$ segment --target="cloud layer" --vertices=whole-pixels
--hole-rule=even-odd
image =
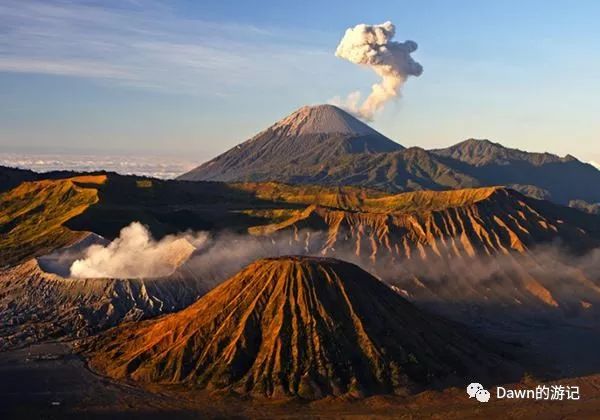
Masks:
[[[45,172],[61,170],[66,170],[80,172],[88,172],[104,170],[126,175],[132,175],[146,176],[164,179],[172,179],[192,169],[197,166],[197,162],[181,158],[164,156],[144,156],[138,155],[134,156],[112,155],[91,155],[83,154],[79,155],[57,154],[9,153],[0,153],[0,166],[14,167],[24,169],[28,169],[38,172]]]

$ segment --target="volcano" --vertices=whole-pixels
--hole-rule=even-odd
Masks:
[[[305,106],[250,139],[183,175],[178,179],[192,181],[262,182],[269,181],[333,187],[342,186],[355,186],[373,188],[393,193],[426,190],[444,190],[503,185],[535,198],[549,200],[566,205],[573,201],[572,205],[594,213],[594,203],[600,202],[600,171],[592,165],[584,163],[569,155],[561,157],[548,153],[534,153],[508,148],[488,140],[469,139],[444,149],[425,150],[419,147],[406,148],[384,136],[344,111],[332,105]]]
[[[329,160],[359,153],[369,154],[404,150],[402,146],[389,139],[341,109],[332,105],[304,106],[245,142],[238,145],[212,160],[181,176],[180,180],[236,181],[240,180],[257,181],[276,179],[276,175],[291,170],[290,177],[295,173],[294,167],[300,165],[296,174],[301,175],[301,165],[318,165]]]
[[[127,378],[142,382],[181,383],[201,388],[234,390],[240,393],[276,397],[296,396],[311,399],[332,395],[366,395],[380,393],[405,393],[467,377],[489,377],[495,370],[508,367],[503,359],[459,327],[420,311],[377,279],[353,264],[333,259],[306,257],[280,257],[260,260],[250,265],[183,311],[159,319],[133,324],[124,324],[103,334],[89,344],[88,353],[93,368],[114,378]]]

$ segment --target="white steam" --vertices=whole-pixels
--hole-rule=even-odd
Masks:
[[[70,267],[71,276],[83,278],[147,278],[169,276],[184,262],[190,257],[197,247],[206,241],[207,235],[203,233],[195,235],[168,236],[159,241],[154,240],[146,227],[138,222],[134,222],[122,229],[119,237],[107,245],[92,245],[85,250],[84,258],[76,260]]]
[[[208,290],[233,275],[246,265],[261,258],[285,255],[304,255],[333,257],[358,264],[390,285],[414,302],[466,322],[480,316],[479,311],[500,311],[507,317],[533,312],[543,318],[544,314],[586,314],[600,311],[600,247],[580,256],[556,242],[528,249],[524,254],[515,253],[479,254],[471,256],[446,247],[447,243],[456,243],[460,240],[446,238],[416,252],[416,248],[407,256],[382,243],[366,240],[373,233],[365,230],[363,238],[350,231],[340,231],[333,243],[330,232],[305,229],[286,229],[264,236],[223,232],[211,235],[205,232],[167,236],[159,241],[154,240],[146,228],[137,221],[122,230],[120,236],[108,245],[91,245],[85,251],[75,250],[81,256],[71,266],[71,276],[87,278],[157,278],[171,275],[187,277],[201,282]]]
[[[373,119],[375,113],[382,108],[386,102],[398,96],[401,88],[409,76],[420,76],[423,70],[422,66],[411,57],[411,53],[417,49],[417,43],[413,41],[397,42],[392,40],[395,34],[395,26],[389,21],[379,25],[372,25],[360,24],[352,28],[347,29],[335,52],[336,56],[347,60],[353,63],[369,67],[381,77],[381,81],[373,85],[370,95],[360,104],[361,97],[360,92],[353,92],[344,100],[335,97],[333,101],[358,117],[369,121]]]

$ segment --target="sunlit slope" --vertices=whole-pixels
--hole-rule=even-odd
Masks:
[[[83,176],[61,180],[49,180],[30,182],[26,182],[0,196],[0,266],[9,265],[24,259],[44,254],[58,247],[67,245],[80,238],[81,234],[64,227],[64,223],[82,213],[92,205],[98,202],[97,186],[107,181],[105,176]]]
[[[353,250],[356,255],[376,256],[380,252],[409,258],[414,255],[422,256],[465,255],[523,252],[529,247],[560,239],[573,250],[587,250],[600,244],[600,218],[571,209],[528,198],[514,191],[499,187],[436,192],[429,191],[405,193],[394,195],[361,195],[352,189],[349,194],[342,191],[336,195],[301,196],[301,200],[315,203],[297,212],[288,219],[275,224],[251,228],[251,233],[265,234],[292,227],[296,230],[326,228],[328,235],[327,247],[342,246]],[[296,201],[298,197],[272,194],[283,200]]]
[[[143,382],[182,383],[203,388],[232,389],[241,392],[275,397],[298,396],[310,399],[349,393],[356,395],[394,392],[403,393],[461,378],[472,374],[486,376],[503,365],[502,360],[477,340],[451,324],[421,312],[385,285],[355,265],[336,260],[301,257],[284,257],[256,261],[183,311],[166,317],[137,324],[125,324],[102,335],[91,347],[91,365],[101,372],[117,378],[128,378]]]
[[[26,181],[32,181],[38,178],[39,174],[32,171],[9,167],[1,166],[0,164],[0,193],[4,192],[13,188]]]
[[[304,244],[309,253],[334,257],[357,262],[373,271],[414,301],[434,304],[437,309],[475,319],[479,317],[478,307],[500,312],[510,308],[509,314],[514,317],[523,312],[546,316],[545,312],[572,315],[597,313],[600,308],[600,287],[597,276],[597,253],[600,246],[600,218],[551,203],[528,198],[514,191],[503,188],[484,188],[444,192],[417,192],[381,197],[353,199],[351,211],[315,204],[295,212],[288,218],[269,225],[250,228],[254,235],[288,235],[290,241]]]
[[[287,227],[326,230],[329,236],[327,247],[340,243],[352,243],[358,255],[375,254],[381,250],[390,250],[401,256],[431,252],[439,254],[444,250],[464,254],[521,251],[531,245],[559,239],[574,248],[587,249],[595,245],[600,235],[599,218],[546,202],[528,198],[508,189],[493,187],[436,192],[428,191],[394,194],[351,187],[294,186],[275,183],[253,183],[235,184],[165,181],[109,175],[85,181],[77,178],[26,183],[4,194],[0,209],[0,247],[3,251],[1,265],[12,264],[69,243],[78,237],[77,231],[93,232],[110,239],[116,237],[121,229],[136,220],[148,225],[155,237],[188,230],[250,232],[254,234],[271,233]]]
[[[167,234],[188,231],[214,231],[227,229],[245,232],[248,226],[270,222],[271,218],[263,222],[263,217],[251,215],[251,210],[274,207],[273,203],[256,198],[253,193],[239,190],[222,183],[194,183],[158,180],[110,174],[106,175],[76,177],[54,180],[43,180],[24,183],[0,196],[0,267],[14,265],[33,257],[45,254],[80,239],[85,232],[92,232],[109,239],[115,238],[123,228],[136,220],[148,226],[157,239]],[[280,209],[295,208],[299,205],[282,203],[274,206]]]
[[[411,212],[425,210],[436,210],[467,205],[487,199],[492,194],[500,188],[496,187],[479,188],[445,191],[423,191],[395,194],[391,194],[380,191],[354,187],[338,187],[298,186],[272,182],[268,183],[248,183],[230,184],[235,188],[253,193],[257,198],[271,201],[324,206],[344,210],[368,212],[382,212],[386,213],[395,212]]]
[[[315,204],[347,210],[389,211],[415,207],[409,200],[401,200],[377,191],[354,188],[331,188],[287,185],[274,183],[256,184],[197,183],[155,180],[111,175],[86,176],[54,180],[44,180],[24,183],[0,196],[0,266],[12,265],[69,244],[82,237],[80,232],[93,232],[110,239],[116,237],[121,229],[136,220],[149,226],[154,236],[161,237],[167,234],[192,230],[218,231],[223,229],[245,233],[248,228],[284,220],[310,205]]]

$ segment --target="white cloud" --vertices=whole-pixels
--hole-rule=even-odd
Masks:
[[[64,60],[60,62],[44,59],[20,58],[0,57],[0,71],[9,72],[41,73],[47,74],[99,78],[118,79],[125,80],[133,78],[126,69],[121,69],[100,63],[80,60]]]
[[[284,35],[251,25],[223,22],[212,22],[178,16],[171,8],[168,2],[150,1],[143,2],[110,0],[100,3],[87,3],[52,0],[4,0],[0,5],[2,24],[0,31],[0,71],[58,75],[106,80],[125,85],[168,91],[204,94],[207,89],[224,90],[251,85],[262,76],[275,82],[284,78],[294,78],[289,73],[299,72],[298,65],[320,53],[313,48],[286,45]],[[278,69],[274,69],[273,62],[278,62]]]

